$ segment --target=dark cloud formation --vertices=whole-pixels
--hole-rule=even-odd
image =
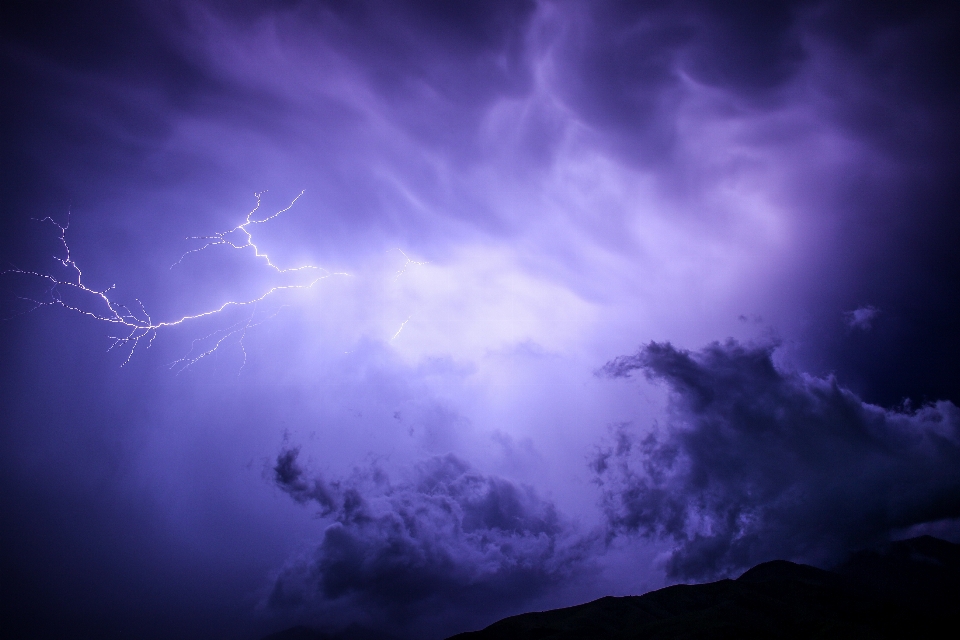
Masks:
[[[434,618],[458,612],[462,619],[470,614],[491,618],[505,611],[511,611],[585,569],[590,539],[578,535],[552,504],[539,498],[530,488],[516,485],[499,477],[482,475],[451,453],[420,462],[405,481],[393,482],[376,465],[335,482],[308,476],[298,462],[298,448],[282,450],[273,469],[276,485],[301,504],[318,504],[321,516],[332,518],[312,559],[291,564],[278,578],[268,601],[275,608],[301,608],[326,612],[324,619],[349,621],[352,615],[368,624],[373,620],[400,625],[416,624],[418,618]]]
[[[771,360],[775,346],[748,346],[730,341],[713,344],[694,354],[665,343],[648,343],[635,355],[619,357],[603,366],[602,375],[625,378],[638,371],[669,386],[669,422],[641,436],[621,426],[614,444],[598,452],[592,463],[600,487],[611,534],[634,533],[673,540],[677,545],[666,565],[672,577],[705,579],[778,557],[820,564],[836,561],[843,552],[882,540],[896,530],[923,523],[960,517],[960,409],[946,401],[916,409],[888,410],[868,404],[833,380],[779,370]]]
[[[760,99],[783,87],[796,73],[804,57],[794,3],[745,2],[741,3],[695,2],[591,2],[573,4],[579,11],[577,25],[565,25],[569,31],[561,41],[560,56],[568,73],[558,85],[567,101],[586,122],[609,135],[610,144],[625,156],[649,166],[669,162],[675,140],[676,113],[684,96],[684,77],[752,99]]]
[[[814,80],[827,98],[846,111],[823,115],[837,117],[859,135],[874,139],[900,137],[901,142],[925,145],[935,141],[920,134],[922,123],[911,118],[924,112],[941,120],[943,109],[957,102],[955,40],[949,36],[959,15],[954,2],[872,3],[821,2],[805,0],[778,2],[753,1],[732,3],[703,0],[682,0],[669,2],[617,2],[563,3],[570,13],[580,18],[576,25],[566,24],[566,37],[560,39],[564,66],[574,74],[564,77],[569,101],[590,124],[629,136],[635,144],[644,138],[628,135],[648,130],[660,115],[669,119],[676,102],[663,99],[681,86],[685,78],[723,90],[764,111],[780,108],[787,96],[777,94],[795,80],[811,57],[829,49],[839,63],[855,71],[854,86],[839,87],[826,74]],[[901,120],[907,104],[917,109],[908,121]],[[891,129],[885,119],[899,116],[898,126]],[[954,123],[944,122],[951,137],[957,133]],[[857,90],[855,99],[845,91]]]

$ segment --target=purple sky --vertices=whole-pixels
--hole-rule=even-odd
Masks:
[[[0,15],[0,586],[5,616],[25,637],[255,638],[300,623],[334,631],[353,624],[399,637],[441,638],[517,613],[732,574],[775,557],[828,566],[851,549],[923,531],[960,538],[960,10],[951,2],[6,2]],[[138,317],[143,340],[107,349],[128,331],[92,291]],[[254,248],[217,243],[219,234],[249,219]],[[77,290],[58,224],[88,290]],[[243,229],[219,236],[245,245]]]

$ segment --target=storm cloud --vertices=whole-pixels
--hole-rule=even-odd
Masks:
[[[729,571],[775,555],[826,563],[839,552],[939,518],[944,532],[955,525],[956,407],[960,402],[960,65],[960,5],[956,1],[478,0],[89,0],[81,2],[10,0],[0,5],[0,133],[0,380],[0,618],[23,637],[256,639],[294,624],[351,623],[367,611],[380,631],[422,638],[460,631],[523,607],[551,608]],[[70,227],[64,238],[86,284],[164,324],[132,354],[110,346],[119,326],[82,312],[103,307],[32,306],[57,294],[44,275],[77,278],[48,219]],[[254,241],[275,266],[223,245],[192,251],[243,220],[262,194]],[[640,343],[648,347],[607,367],[607,375],[640,377],[629,383],[594,377],[596,367]],[[315,272],[331,274],[313,287],[267,291]],[[653,559],[673,544],[670,579]],[[740,341],[687,352],[729,335]],[[748,346],[775,334],[783,346]]]
[[[428,458],[414,466],[403,480],[395,483],[376,464],[356,471],[349,477],[331,481],[307,474],[298,461],[299,450],[291,447],[279,453],[273,471],[276,485],[299,503],[320,506],[319,515],[333,520],[324,530],[318,547],[307,561],[295,561],[280,574],[269,597],[269,605],[276,608],[302,608],[326,612],[325,620],[358,621],[387,620],[394,624],[416,622],[418,618],[456,611],[491,616],[495,612],[512,611],[558,584],[586,571],[592,539],[578,534],[570,522],[530,488],[478,472],[453,454]]]
[[[724,574],[776,557],[821,564],[837,561],[842,553],[887,539],[890,535],[911,526],[960,517],[960,409],[946,401],[915,408],[886,409],[866,403],[832,378],[819,378],[780,369],[773,362],[774,345],[744,345],[732,340],[709,345],[697,353],[679,349],[668,343],[648,343],[635,354],[610,361],[600,370],[602,375],[627,378],[636,371],[667,386],[670,398],[667,422],[643,433],[621,425],[612,443],[598,452],[591,463],[602,491],[602,503],[612,535],[635,534],[671,540],[676,545],[666,564],[670,576],[703,579]]]

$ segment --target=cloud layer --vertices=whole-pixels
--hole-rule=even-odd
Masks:
[[[215,247],[172,265],[202,237],[237,225],[263,191],[265,213],[279,211],[304,190],[295,207],[256,230],[257,244],[284,268],[310,264],[349,274],[163,332],[125,366],[118,348],[105,354],[117,327],[50,307],[0,323],[0,575],[0,620],[49,637],[255,639],[298,622],[373,615],[382,629],[413,629],[448,614],[452,633],[470,627],[479,608],[549,607],[662,586],[664,572],[649,559],[673,543],[672,576],[704,576],[778,554],[819,561],[905,525],[954,514],[956,408],[960,401],[960,118],[960,5],[954,0],[858,3],[846,1],[392,0],[87,0],[81,4],[7,0],[0,9],[0,140],[0,266],[63,274],[55,229],[32,219],[70,220],[70,247],[89,284],[162,321],[256,297],[283,278],[244,252]],[[641,342],[651,346],[607,369],[611,375],[645,372],[673,397],[669,416],[651,436],[660,390],[593,377],[595,367]],[[0,276],[0,318],[28,307],[29,282]],[[606,522],[616,540],[601,558],[561,513],[588,525]],[[176,376],[167,365],[231,333],[219,349]],[[784,339],[775,359],[811,376],[773,367],[769,350],[742,344],[774,333]],[[583,463],[610,423],[625,426],[588,467]],[[304,448],[274,458],[284,432]],[[742,342],[683,352],[731,335]],[[602,568],[589,580],[578,579],[591,561]],[[602,511],[591,478],[602,481]]]
[[[648,343],[634,355],[619,357],[603,366],[602,375],[627,378],[636,371],[667,386],[670,394],[668,421],[645,434],[620,426],[614,442],[597,453],[591,464],[602,489],[603,503],[611,534],[635,534],[672,540],[676,546],[666,565],[672,577],[701,579],[729,573],[775,557],[822,564],[837,560],[840,553],[882,540],[900,528],[960,516],[960,409],[946,401],[914,409],[889,410],[868,404],[830,378],[819,378],[780,370],[772,360],[774,346],[749,346],[728,340],[691,353],[666,343]]]

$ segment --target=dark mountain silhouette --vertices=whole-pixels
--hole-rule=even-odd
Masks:
[[[507,617],[481,630],[457,634],[447,640],[630,640],[778,638],[786,639],[895,638],[960,638],[960,545],[927,536],[891,543],[882,549],[860,551],[831,571],[782,560],[766,562],[749,569],[738,578],[697,585],[675,585],[639,596],[605,597],[579,606]],[[393,637],[355,626],[335,632],[324,632],[300,626],[268,636],[262,640],[385,640]]]
[[[639,596],[607,597],[582,605],[550,611],[517,615],[497,622],[482,630],[458,634],[448,640],[569,640],[771,638],[960,638],[960,545],[926,536],[892,543],[884,549],[857,553],[832,572],[782,560],[759,564],[736,579],[697,585],[675,585]]]
[[[834,570],[836,573],[870,589],[881,597],[901,603],[911,609],[932,615],[952,609],[960,609],[960,545],[951,543],[929,536],[924,536],[894,543],[882,550],[860,551]]]

